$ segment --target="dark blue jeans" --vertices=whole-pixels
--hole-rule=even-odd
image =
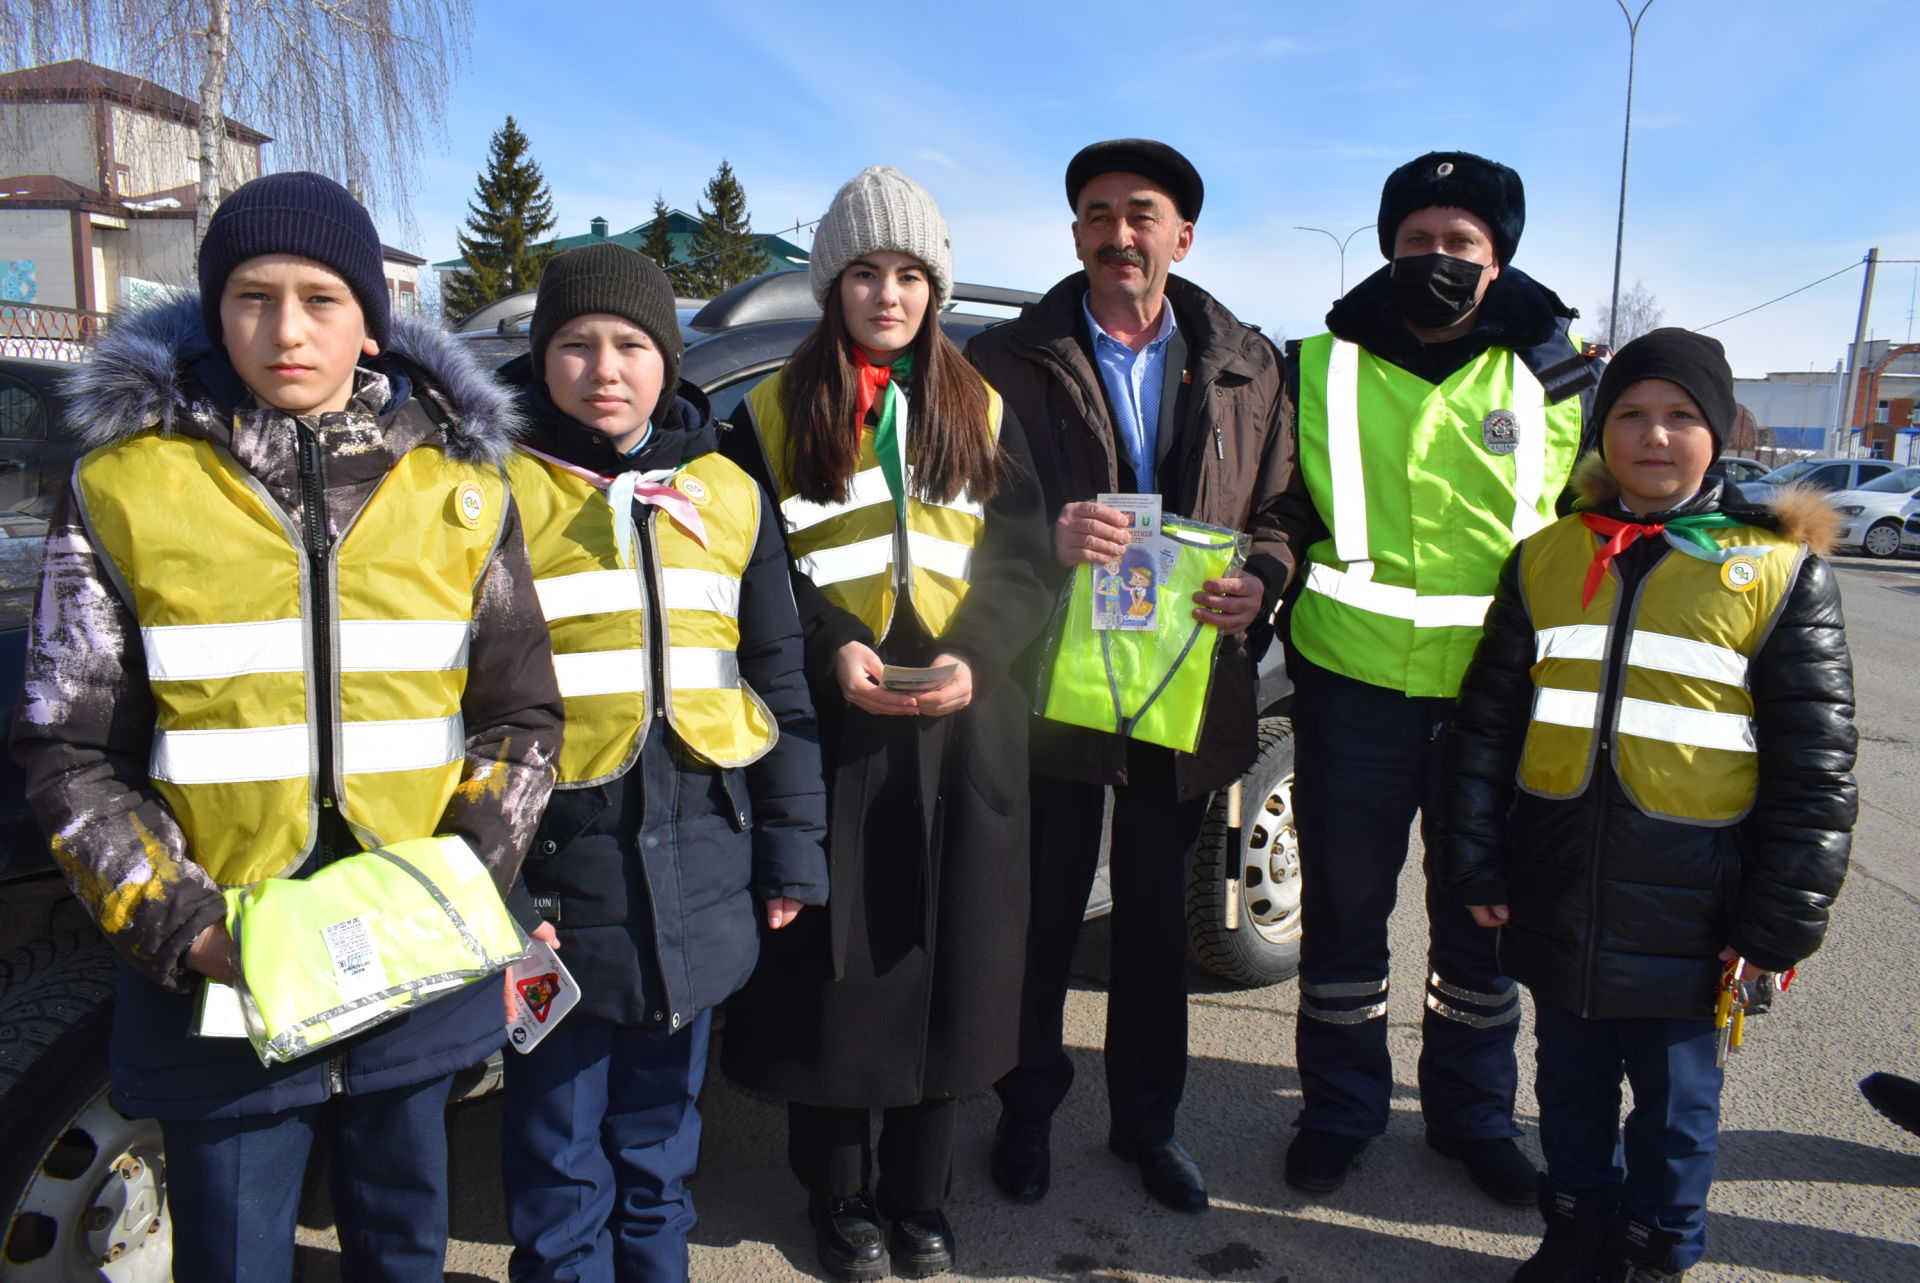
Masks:
[[[1302,999],[1295,1039],[1304,1106],[1295,1126],[1359,1136],[1385,1131],[1393,1082],[1387,1035],[1389,954],[1387,930],[1416,812],[1420,817],[1429,875],[1426,902],[1430,941],[1418,1077],[1422,1110],[1430,1131],[1464,1139],[1516,1137],[1512,1116],[1517,1077],[1514,1044],[1519,1018],[1518,988],[1498,971],[1494,932],[1476,926],[1465,908],[1437,898],[1430,878],[1434,853],[1444,839],[1446,765],[1443,750],[1453,702],[1372,686],[1310,663],[1296,652],[1289,655],[1297,752],[1294,794],[1303,879]]]
[[[502,1178],[513,1250],[508,1269],[513,1283],[664,1283],[687,1279],[688,1237],[696,1219],[686,1180],[697,1168],[702,1122],[696,1104],[707,1062],[711,1012],[702,1012],[677,1034],[575,1017],[562,1021],[530,1055],[507,1053],[502,1121]]]
[[[283,1283],[291,1277],[298,1198],[316,1126],[325,1128],[330,1142],[330,1189],[341,1247],[342,1277],[384,1283],[440,1283],[447,1239],[447,1140],[445,1112],[452,1077],[446,1076],[421,1084],[263,1115],[203,1122],[163,1121],[176,1279],[233,1280],[237,1283]]]
[[[1686,1269],[1700,1259],[1706,1247],[1705,1206],[1715,1167],[1723,1070],[1715,1065],[1716,1036],[1711,1020],[1645,1019],[1587,1020],[1548,1002],[1536,1003],[1537,1061],[1536,1089],[1548,1187],[1585,1199],[1616,1204],[1635,1220],[1679,1237],[1669,1268]],[[1633,1108],[1621,1126],[1622,1078],[1632,1086]]]

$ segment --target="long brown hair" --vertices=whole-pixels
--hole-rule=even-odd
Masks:
[[[915,497],[944,504],[964,492],[982,504],[997,494],[1007,464],[987,422],[988,396],[984,380],[941,329],[932,299],[913,345],[915,367],[909,437]],[[782,377],[781,395],[787,423],[785,471],[794,493],[813,503],[844,503],[857,466],[860,440],[854,425],[856,374],[837,278],[820,324],[795,348]]]

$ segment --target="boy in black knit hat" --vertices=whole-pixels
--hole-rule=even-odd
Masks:
[[[1680,1278],[1705,1250],[1704,1210],[1713,1172],[1722,1079],[1713,1014],[1723,970],[1740,960],[1749,979],[1790,968],[1817,949],[1845,871],[1855,807],[1851,674],[1835,580],[1824,560],[1836,518],[1818,494],[1780,491],[1767,510],[1745,506],[1705,475],[1736,415],[1731,373],[1718,341],[1679,329],[1660,329],[1627,344],[1605,370],[1595,400],[1603,441],[1576,472],[1585,507],[1525,540],[1508,561],[1455,712],[1451,828],[1439,862],[1445,895],[1499,935],[1500,962],[1535,996],[1545,1238],[1515,1283],[1653,1283]],[[1632,1086],[1632,1110],[1621,1125],[1622,1077]]]
[[[454,1072],[483,1059],[505,1041],[499,983],[474,983],[309,1056],[264,1068],[246,1039],[208,1017],[239,966],[222,889],[306,875],[370,847],[426,837],[462,842],[503,893],[511,884],[549,793],[561,741],[560,702],[517,514],[502,477],[515,416],[503,393],[444,332],[415,318],[389,316],[379,241],[365,209],[320,174],[286,173],[244,184],[215,213],[200,253],[200,293],[118,318],[70,382],[67,427],[88,446],[52,518],[12,745],[57,862],[119,956],[110,1059],[114,1105],[129,1116],[158,1118],[164,1133],[170,1246],[157,1202],[122,1223],[139,1273],[186,1279],[286,1281],[292,1273],[296,1206],[315,1130],[327,1129],[344,1275],[360,1280],[440,1280],[447,1236],[445,1106]],[[355,984],[383,978],[381,923],[350,919],[334,958]]]
[[[748,978],[758,957],[760,929],[778,930],[825,897],[824,796],[814,714],[802,671],[801,636],[779,524],[759,488],[720,454],[704,396],[677,377],[682,347],[671,288],[656,263],[617,244],[599,243],[558,256],[546,266],[530,331],[532,352],[505,367],[531,427],[509,470],[526,521],[535,585],[547,616],[568,723],[556,791],[524,872],[545,939],[557,939],[582,992],[579,1004],[529,1055],[508,1057],[502,1125],[503,1175],[514,1279],[685,1280],[694,1210],[686,1182],[697,1162],[702,1122],[695,1105],[705,1071],[711,1011]]]

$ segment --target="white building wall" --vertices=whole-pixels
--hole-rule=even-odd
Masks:
[[[125,166],[120,193],[123,199],[138,199],[148,194],[198,183],[198,130],[183,124],[114,105],[109,110],[116,165]],[[223,150],[223,188],[230,189],[259,175],[259,147],[228,140]]]
[[[26,301],[48,306],[72,308],[77,306],[74,276],[71,214],[62,210],[0,209],[0,303]]]
[[[75,183],[86,189],[94,189],[100,181],[99,160],[93,128],[94,110],[90,104],[0,104],[0,175],[50,174]]]

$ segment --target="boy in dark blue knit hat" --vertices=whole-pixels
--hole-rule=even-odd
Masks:
[[[517,512],[502,476],[515,417],[504,393],[436,326],[389,314],[378,239],[366,211],[332,180],[301,173],[266,176],[234,191],[212,219],[200,256],[201,298],[177,298],[118,319],[71,381],[67,426],[87,447],[52,518],[12,746],[57,862],[119,956],[110,1060],[114,1106],[162,1124],[168,1196],[124,1226],[133,1251],[160,1257],[147,1273],[180,1279],[285,1280],[291,1275],[297,1199],[315,1130],[326,1128],[345,1277],[373,1280],[440,1280],[447,1232],[445,1107],[453,1072],[481,1060],[505,1041],[499,983],[474,983],[313,1055],[264,1068],[247,1041],[211,1017],[239,967],[222,889],[307,874],[373,846],[430,837],[461,841],[503,892],[511,885],[551,787],[560,744],[561,705]],[[326,934],[336,971],[376,992],[384,984],[378,924]]]

